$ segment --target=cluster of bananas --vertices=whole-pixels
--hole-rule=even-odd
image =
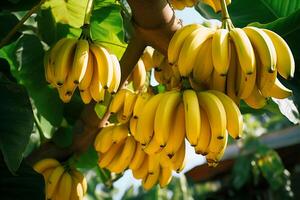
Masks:
[[[131,102],[130,111],[126,116],[128,120],[120,123],[107,126],[100,131],[95,140],[94,145],[97,152],[99,152],[99,166],[116,173],[121,173],[129,167],[132,171],[135,178],[142,179],[142,183],[145,189],[149,189],[158,182],[163,186],[167,185],[171,179],[171,174],[172,170],[179,172],[185,167],[185,137],[194,148],[197,154],[201,154],[205,156],[209,165],[216,166],[224,153],[227,143],[229,133],[235,140],[241,137],[243,125],[242,116],[236,104],[226,95],[218,91],[211,90],[207,91],[197,92],[193,90],[185,90],[181,92],[178,90],[172,90],[164,93],[160,93],[156,95],[152,95],[148,93],[140,93],[136,95],[136,100]],[[120,112],[124,113],[127,89],[122,89],[116,95],[109,108],[112,113]]]
[[[174,9],[178,10],[182,10],[186,7],[192,7],[196,5],[199,1],[200,0],[197,0],[169,0],[169,1]],[[214,11],[215,12],[219,12],[221,9],[221,5],[220,0],[201,0],[200,1],[201,2],[206,4],[210,6]],[[229,5],[231,2],[231,0],[226,0],[226,4]]]
[[[70,101],[73,94],[78,86],[83,103],[89,103],[92,99],[98,102],[103,101],[106,90],[111,93],[116,92],[119,86],[121,78],[121,71],[118,59],[114,54],[110,54],[104,47],[97,43],[91,42],[83,38],[76,39],[72,38],[63,38],[56,43],[45,55],[44,60],[45,75],[46,79],[53,87],[57,88],[61,100],[66,103]]]
[[[45,182],[45,186],[46,199],[56,199],[69,200],[67,199],[74,200],[82,200],[87,190],[87,182],[84,176],[79,171],[74,168],[70,168],[62,166],[57,160],[51,158],[47,158],[37,162],[33,167],[35,171],[43,175]]]
[[[279,35],[269,30],[254,27],[234,28],[234,27],[214,29],[205,27],[198,24],[192,24],[184,27],[176,32],[170,42],[168,50],[168,58],[170,63],[178,68],[180,75],[192,79],[191,85],[195,90],[211,89],[220,91],[227,94],[238,104],[241,99],[245,101],[250,107],[258,109],[263,107],[266,103],[268,97],[285,98],[291,95],[292,91],[282,85],[277,76],[277,71],[285,80],[293,77],[295,69],[294,59],[292,53],[287,44]]]

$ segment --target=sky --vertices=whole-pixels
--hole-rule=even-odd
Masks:
[[[131,172],[131,170],[127,170],[124,174],[123,177],[114,183],[114,188],[118,188],[119,192],[112,198],[115,200],[119,200],[127,189],[132,185],[136,186],[136,188],[141,185],[141,181],[134,178]],[[197,166],[205,162],[205,158],[203,156],[197,155],[194,153],[194,149],[191,147],[189,143],[186,146],[186,156],[187,160],[186,165],[183,171],[179,174],[173,173],[174,176],[179,176],[183,174],[196,166]],[[184,25],[195,23],[199,23],[203,22],[203,19],[199,13],[193,8],[186,8],[182,11],[175,11],[176,13],[177,18],[182,19]]]

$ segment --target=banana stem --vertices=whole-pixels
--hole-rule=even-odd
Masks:
[[[92,14],[93,8],[94,0],[88,0],[87,6],[86,8],[84,20],[84,24],[83,26],[87,25],[85,24],[90,24],[90,19]]]
[[[234,28],[234,27],[231,20],[227,7],[226,0],[220,0],[221,6],[222,22],[222,28],[228,29],[229,30],[233,28]]]

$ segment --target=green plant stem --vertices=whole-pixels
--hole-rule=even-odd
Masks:
[[[85,13],[84,21],[84,25],[89,24],[90,24],[90,19],[92,14],[93,8],[94,0],[88,0],[88,1]]]
[[[6,37],[1,40],[0,44],[0,48],[1,48],[9,42],[10,40],[21,27],[33,13],[37,12],[40,8],[40,6],[47,0],[42,0],[30,10],[26,13],[26,14],[13,28],[6,36]]]
[[[227,7],[226,2],[225,0],[220,0],[221,6],[222,22],[222,28],[228,29],[229,30],[233,28],[234,28],[234,27],[231,20]]]

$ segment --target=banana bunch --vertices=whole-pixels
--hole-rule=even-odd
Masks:
[[[191,79],[191,86],[196,90],[210,89],[220,91],[227,94],[238,104],[241,99],[245,101],[250,107],[258,109],[263,107],[266,103],[268,97],[285,98],[291,95],[292,91],[285,87],[277,78],[277,74],[286,79],[292,78],[294,74],[295,68],[294,59],[291,51],[285,41],[277,34],[269,30],[253,27],[235,28],[233,27],[217,29],[204,27],[198,24],[192,24],[184,27],[176,32],[170,42],[168,49],[168,58],[170,63],[178,68],[180,75]]]
[[[116,92],[119,86],[121,78],[121,74],[119,62],[116,56],[109,53],[109,51],[99,44],[80,37],[79,39],[69,38],[64,38],[60,40],[45,54],[44,61],[45,76],[47,81],[54,87],[58,89],[59,95],[62,101],[66,103],[70,101],[73,94],[78,86],[81,97],[84,103],[89,103],[92,99],[98,102],[103,101],[106,91],[112,93]]]
[[[57,160],[51,158],[47,158],[37,162],[33,167],[35,171],[43,175],[45,182],[45,187],[46,199],[56,199],[69,200],[67,199],[74,200],[82,200],[87,190],[87,182],[84,176],[79,171],[74,168],[68,168],[61,165]]]
[[[218,13],[217,12],[221,11],[221,1],[223,0],[203,0],[199,1],[210,6],[214,11],[214,12]],[[225,0],[226,4],[227,5],[231,4],[231,0]]]
[[[140,90],[142,90],[144,88],[147,78],[147,73],[144,61],[140,58],[134,68],[128,79],[128,83],[132,82],[133,88],[135,91]]]

